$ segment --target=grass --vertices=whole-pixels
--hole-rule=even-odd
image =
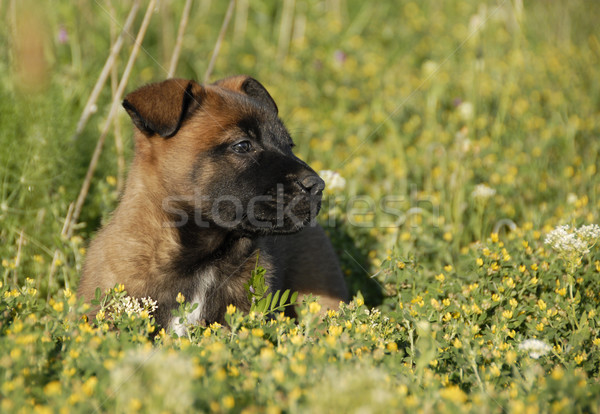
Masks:
[[[110,134],[73,237],[60,236],[70,203],[75,200],[110,104],[110,87],[101,92],[96,111],[77,141],[70,138],[110,48],[111,14],[121,25],[129,11],[127,4],[57,2],[45,6],[32,1],[2,1],[0,80],[0,406],[1,412],[187,412],[191,409],[218,412],[303,412],[308,411],[421,412],[596,412],[600,410],[600,284],[600,255],[591,236],[587,252],[543,243],[554,227],[566,224],[574,228],[599,222],[600,82],[600,40],[595,29],[600,6],[589,2],[423,2],[298,1],[293,8],[239,0],[213,69],[213,79],[239,73],[252,74],[270,90],[297,144],[297,153],[317,170],[334,170],[347,180],[345,187],[329,194],[320,218],[333,241],[355,299],[321,320],[317,303],[304,303],[298,321],[228,310],[230,328],[190,326],[187,339],[156,333],[151,313],[139,309],[84,323],[84,307],[74,296],[88,241],[117,203],[118,153]],[[159,2],[126,90],[165,77],[183,6]],[[193,2],[176,76],[203,79],[228,2]],[[131,126],[122,110],[116,121],[123,133],[126,159],[131,159]],[[128,37],[117,64],[122,72],[133,42]],[[117,287],[109,303],[123,303],[125,293]]]

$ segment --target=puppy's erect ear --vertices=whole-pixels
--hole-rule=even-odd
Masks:
[[[223,79],[216,82],[214,84],[237,92],[241,92],[249,96],[260,103],[268,109],[268,110],[278,113],[278,108],[275,102],[264,86],[254,78],[244,75],[240,75]]]
[[[156,134],[166,138],[171,137],[176,134],[186,117],[201,103],[202,87],[194,81],[179,79],[169,79],[165,81],[146,85],[132,92],[126,96],[122,104],[127,111],[136,127],[149,137]]]

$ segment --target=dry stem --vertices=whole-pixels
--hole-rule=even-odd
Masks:
[[[117,56],[122,47],[125,36],[128,33],[136,15],[139,7],[139,0],[135,0],[121,32],[113,46],[99,77],[87,101],[82,114],[78,122],[76,130],[73,136],[72,141],[76,140],[83,130],[89,118],[92,113],[92,109],[95,104],[115,62]]]
[[[216,42],[213,51],[210,61],[204,76],[204,83],[208,83],[213,70],[216,59],[220,50],[221,44],[225,35],[228,26],[232,16],[235,3],[235,0],[230,0],[230,2]]]
[[[167,74],[167,78],[173,77],[177,67],[177,63],[178,63],[184,35],[187,25],[191,8],[192,0],[187,0],[183,10],[178,31],[178,33],[174,49],[171,58],[169,69]]]

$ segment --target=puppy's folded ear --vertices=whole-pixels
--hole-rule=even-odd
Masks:
[[[215,82],[215,85],[219,86],[238,92],[244,93],[258,102],[269,110],[274,112],[276,115],[278,112],[278,108],[275,102],[264,86],[254,78],[244,75],[240,75],[223,79]]]
[[[122,104],[127,111],[136,127],[149,137],[156,134],[166,138],[171,137],[177,133],[183,122],[200,104],[202,97],[202,87],[194,81],[179,79],[169,79],[165,81],[146,85],[132,92],[126,96]]]

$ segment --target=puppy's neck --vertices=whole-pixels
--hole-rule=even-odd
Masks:
[[[126,229],[127,236],[136,239],[134,246],[143,246],[145,256],[149,255],[154,257],[156,267],[162,271],[175,272],[183,276],[195,273],[199,269],[208,265],[217,263],[221,257],[227,254],[229,261],[245,260],[252,251],[254,243],[251,239],[218,227],[212,227],[197,223],[194,216],[194,211],[177,204],[178,196],[171,195],[155,171],[151,171],[147,166],[134,162],[132,166],[127,184],[120,204],[115,213],[113,219],[121,230]],[[141,217],[145,218],[143,223],[138,221]]]
[[[245,261],[252,251],[254,243],[251,239],[219,228],[201,227],[191,221],[177,228],[180,248],[178,252],[178,257],[174,258],[173,263],[173,270],[182,275],[191,274],[206,266],[213,265],[218,265],[225,257],[228,262],[235,263]]]

